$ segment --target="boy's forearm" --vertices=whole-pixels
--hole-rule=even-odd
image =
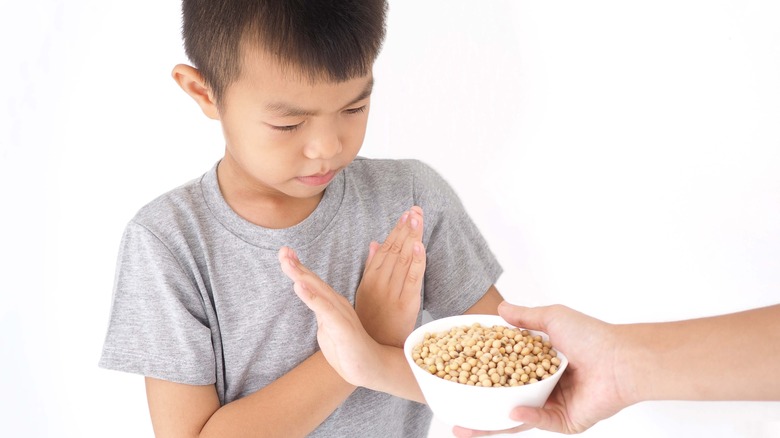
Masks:
[[[231,437],[235,436],[270,437],[284,437],[305,436],[314,430],[340,405],[346,400],[356,387],[343,380],[328,363],[321,352],[317,352],[286,374],[259,391],[223,406],[213,414],[202,430],[200,437]]]
[[[776,365],[780,359],[780,305],[726,315],[678,322],[647,324],[635,324],[617,327],[624,341],[626,354],[621,355],[625,363],[616,365],[630,370],[626,378],[633,383],[631,399],[635,402],[646,400],[780,400],[780,380],[771,377],[776,373]]]

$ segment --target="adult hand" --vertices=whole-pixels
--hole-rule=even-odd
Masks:
[[[426,263],[425,252],[422,242],[423,226],[423,213],[421,207],[415,206],[403,214],[385,241],[380,245],[375,242],[371,243],[364,273],[355,297],[355,309],[367,332],[380,344],[398,347],[402,347],[406,338],[413,330],[419,313],[421,298],[421,290]]]
[[[631,388],[623,388],[616,362],[617,351],[620,346],[613,326],[601,321],[560,305],[532,308],[517,306],[504,302],[499,307],[499,314],[509,323],[519,327],[543,331],[548,334],[554,347],[565,354],[569,361],[569,365],[544,406],[540,408],[516,407],[511,413],[511,418],[524,424],[510,430],[492,432],[478,431],[457,427],[453,428],[453,433],[460,438],[492,435],[502,433],[512,433],[534,428],[568,434],[583,432],[599,421],[611,416],[632,403],[626,393]]]

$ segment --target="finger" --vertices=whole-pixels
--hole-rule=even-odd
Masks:
[[[410,212],[406,211],[396,223],[395,227],[390,233],[380,247],[378,254],[382,256],[378,262],[383,262],[385,257],[392,254],[398,254],[401,250],[402,246],[407,234],[409,234],[409,228],[407,225],[409,221]]]
[[[314,312],[317,319],[326,318],[332,318],[334,313],[338,314],[338,311],[332,302],[324,298],[316,288],[310,288],[303,282],[297,282],[293,284],[293,289],[296,294],[306,306]]]
[[[380,249],[387,252],[385,259],[390,258],[391,264],[395,266],[397,258],[392,256],[403,257],[402,264],[407,265],[411,262],[412,250],[412,246],[415,241],[422,242],[423,217],[420,213],[419,208],[408,211],[407,218],[400,228],[395,228],[391,234]]]
[[[452,429],[453,436],[457,438],[469,438],[477,436],[479,432],[469,429],[458,426],[454,426]]]
[[[422,210],[417,207],[413,207],[410,213],[408,222],[408,226],[410,229],[409,233],[409,237],[413,239],[421,242],[423,233],[424,223],[424,217],[422,214]]]
[[[470,429],[458,426],[454,426],[452,430],[454,436],[458,438],[466,438],[486,436],[507,434],[511,434],[519,432],[526,431],[532,428],[532,427],[524,424],[523,425],[513,428],[505,430],[493,431],[483,431]]]
[[[278,257],[282,271],[286,276],[294,282],[299,282],[307,275],[308,269],[303,266],[298,259],[296,253],[291,249],[286,247],[282,247],[279,252]]]
[[[288,247],[282,247],[278,254],[280,265],[284,273],[293,281],[299,281],[300,279],[309,277],[315,279],[330,288],[328,284],[321,280],[319,276],[301,263],[295,251]]]
[[[409,231],[403,243],[402,249],[398,255],[394,257],[390,256],[386,258],[388,264],[385,268],[389,270],[389,283],[391,290],[398,291],[400,295],[409,280],[410,269],[415,260],[415,251],[419,251],[418,245],[422,245],[422,236],[423,218],[413,211],[409,215],[408,225]],[[420,262],[421,254],[417,253],[417,262]],[[419,277],[420,273],[415,271],[415,273]],[[424,261],[424,254],[422,256]]]
[[[413,228],[412,232],[412,236],[421,242],[424,229],[424,216],[422,208],[418,206],[413,206],[410,210],[411,215],[413,215],[413,218],[420,222],[417,225],[412,222],[409,223]]]
[[[398,220],[383,243],[379,244],[376,251],[371,259],[371,263],[366,262],[366,268],[363,274],[370,269],[377,269],[377,267],[381,266],[387,253],[387,252],[382,250],[385,244],[388,244],[388,240],[395,239],[395,233],[398,233],[404,225],[409,217],[409,212],[405,211]]]
[[[551,431],[561,433],[567,433],[568,429],[567,424],[560,412],[561,411],[550,409],[519,406],[513,409],[509,417],[514,420],[523,422],[525,426],[542,430]]]
[[[295,268],[295,265],[290,263],[290,259],[297,258],[297,256],[291,248],[286,247],[282,246],[278,253],[278,259],[281,268],[285,275],[289,278],[294,281],[299,278],[300,274]]]
[[[420,234],[419,238],[421,241],[421,238],[423,211],[421,207],[417,206],[413,206],[411,209],[403,213],[393,229],[385,240],[380,248],[384,251],[383,255],[387,253],[398,253],[401,248],[397,245],[404,240],[409,231],[408,227],[410,221],[414,221],[414,228],[418,229],[417,233]]]
[[[369,268],[375,255],[377,252],[380,245],[378,242],[372,241],[369,245],[369,253],[366,262],[363,274],[365,275]]]
[[[287,247],[282,247],[278,255],[283,272],[298,285],[302,283],[307,291],[304,295],[312,295],[331,302],[334,306],[339,307],[339,301],[346,299],[339,294],[318,276],[301,264],[293,250]]]
[[[533,308],[515,305],[503,301],[498,307],[498,311],[500,316],[509,323],[518,327],[547,331],[548,320],[545,317],[546,313],[544,307],[539,307]]]
[[[371,273],[373,284],[386,285],[392,287],[390,283],[392,275],[397,268],[398,261],[405,242],[408,241],[410,212],[405,212],[402,216],[397,225],[383,243],[378,247],[377,251],[372,259],[372,263],[366,267],[366,274]],[[402,283],[398,282],[392,290],[399,291]],[[403,262],[409,264],[411,254],[402,256],[408,258]]]
[[[414,242],[413,247],[413,252],[411,264],[405,277],[403,286],[401,290],[401,299],[404,300],[415,296],[419,296],[423,282],[426,265],[426,256],[425,249],[422,243],[418,242]]]

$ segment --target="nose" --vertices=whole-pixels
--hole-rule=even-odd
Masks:
[[[331,159],[342,151],[342,145],[338,130],[335,124],[332,126],[322,126],[312,132],[304,148],[304,155],[310,159]]]

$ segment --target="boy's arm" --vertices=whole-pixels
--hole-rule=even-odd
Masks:
[[[278,255],[283,270],[294,282],[294,291],[299,297],[315,314],[318,324],[318,342],[324,355],[340,376],[350,383],[415,401],[424,402],[424,399],[404,356],[403,348],[380,344],[368,334],[351,304],[299,261],[293,250],[283,247]],[[491,286],[482,298],[465,312],[468,313],[480,313],[497,314],[497,305],[503,301],[495,286]],[[424,266],[424,264],[416,264],[412,261],[411,266]],[[424,253],[414,255],[423,259]],[[415,277],[417,272],[411,272],[410,276]]]
[[[259,391],[228,404],[220,408],[214,385],[194,386],[147,378],[147,394],[153,425],[157,436],[221,436],[246,435],[249,431],[251,436],[304,436],[316,428],[359,386],[422,402],[422,396],[400,348],[406,336],[413,328],[419,306],[421,285],[425,267],[425,251],[421,241],[423,221],[421,208],[414,207],[403,216],[382,246],[373,245],[364,277],[356,305],[367,323],[363,325],[349,302],[303,266],[291,250],[284,250],[279,254],[283,269],[296,283],[296,293],[302,294],[301,284],[308,284],[312,290],[306,292],[305,297],[330,294],[336,306],[327,310],[342,309],[352,317],[350,333],[329,338],[327,332],[339,324],[327,323],[328,329],[323,330],[322,311],[318,314],[318,339],[325,354],[318,352],[289,372]],[[336,350],[342,357],[332,361],[338,368],[334,369],[324,357]],[[385,346],[376,341],[390,341],[397,345]],[[349,346],[344,351],[337,350],[340,345]],[[312,280],[300,283],[306,275]],[[316,376],[316,384],[312,385],[312,376]],[[316,313],[317,305],[310,305]],[[359,336],[349,342],[350,336]],[[349,345],[362,345],[354,349]],[[406,323],[398,323],[405,318]]]
[[[283,247],[279,253],[280,264],[285,274],[294,281],[293,289],[302,302],[314,312],[318,327],[317,338],[321,351],[336,372],[349,383],[415,401],[425,402],[404,356],[403,348],[379,344],[366,330],[350,302],[302,264],[291,248]],[[412,262],[413,269],[409,276],[423,275],[416,270],[424,268],[424,263]],[[414,254],[415,258],[425,258],[423,247],[421,251]]]
[[[465,314],[483,314],[498,315],[498,306],[503,300],[495,285],[491,285],[483,297],[463,313]]]
[[[213,385],[199,386],[175,383],[146,377],[147,396],[155,437],[231,437],[235,436],[276,437],[304,436],[317,428],[356,388],[340,377],[328,363],[321,352],[317,352],[286,374],[259,391],[230,403],[220,408],[216,390]]]

